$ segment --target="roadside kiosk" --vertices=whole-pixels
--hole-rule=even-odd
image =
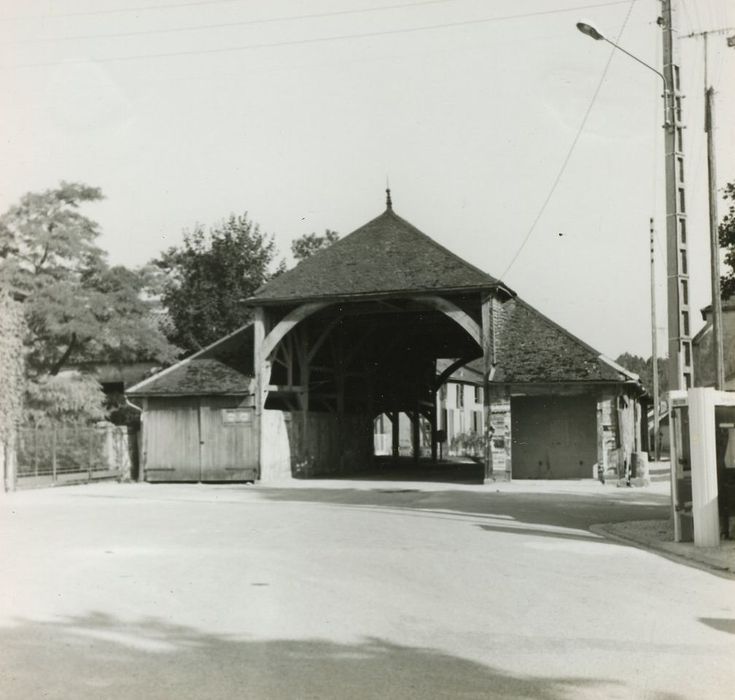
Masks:
[[[726,392],[708,388],[694,388],[687,391],[674,391],[669,394],[670,415],[671,473],[671,489],[675,542],[693,541],[696,546],[709,547],[719,546],[721,536],[732,537],[732,520],[735,515],[735,392]]]

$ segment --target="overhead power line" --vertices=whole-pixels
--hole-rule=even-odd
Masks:
[[[92,34],[86,34],[58,37],[48,37],[8,42],[19,44],[56,42],[104,38],[115,38],[173,33],[240,26],[256,25],[272,23],[370,13],[449,3],[459,0],[422,0],[412,2],[364,8],[357,8],[327,12],[282,16],[258,19],[178,27],[114,33]]]
[[[369,38],[460,27],[478,24],[484,24],[552,15],[562,13],[626,4],[630,0],[615,0],[608,2],[525,13],[435,24],[416,27],[399,28],[369,32],[290,40],[274,42],[207,49],[175,51],[162,53],[78,59],[9,65],[0,66],[4,69],[45,67],[59,65],[70,65],[94,62],[98,63],[121,62],[135,60],[177,57],[191,55],[210,55],[252,50],[314,44],[335,41]]]
[[[613,45],[599,81],[577,131],[572,141],[560,168],[552,184],[550,189],[529,229],[523,239],[517,250],[499,279],[503,281],[521,254],[538,224],[554,194],[568,165],[605,80],[616,50]],[[629,8],[614,43],[618,43],[626,27],[636,0],[629,0]]]
[[[113,8],[96,10],[27,16],[20,16],[0,18],[0,21],[17,21],[41,19],[75,17],[117,14],[165,9],[224,4],[231,4],[244,2],[248,0],[194,0],[187,2],[180,2],[155,5],[147,5],[134,7],[118,8]]]

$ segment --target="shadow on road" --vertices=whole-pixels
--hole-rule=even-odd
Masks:
[[[666,503],[651,505],[650,496],[625,491],[624,498],[617,499],[601,496],[558,493],[519,493],[463,490],[433,490],[377,488],[373,489],[355,488],[286,488],[258,486],[257,493],[266,499],[283,502],[326,504],[357,507],[366,507],[446,518],[471,516],[478,519],[487,518],[493,520],[492,527],[499,524],[494,521],[505,519],[508,525],[519,523],[587,531],[592,524],[667,518],[669,509]],[[588,538],[599,539],[594,535],[587,533]]]
[[[372,466],[368,471],[329,476],[336,481],[357,479],[368,482],[373,481],[390,481],[440,483],[474,485],[483,483],[485,470],[483,464],[469,458],[454,458],[442,460],[435,462],[425,458],[415,461],[409,457],[391,457],[379,456],[374,458]]]
[[[727,618],[699,618],[699,621],[711,628],[730,634],[735,634],[735,619]]]
[[[550,678],[515,675],[432,649],[407,647],[372,638],[350,645],[317,639],[295,640],[247,640],[216,635],[150,618],[130,625],[101,612],[49,622],[21,620],[13,627],[0,629],[0,695],[22,699],[28,697],[127,700],[141,698],[151,699],[312,698],[536,698],[540,700],[560,700],[576,695],[587,697],[623,690],[617,681],[574,678]]]

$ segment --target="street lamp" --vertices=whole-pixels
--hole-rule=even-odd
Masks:
[[[585,21],[576,22],[576,26],[579,31],[597,41],[603,40],[630,57],[653,72],[661,78],[664,88],[665,112],[664,117],[668,126],[669,122],[669,109],[668,88],[667,81],[663,73],[647,63],[643,61],[603,35],[592,23]]]
[[[580,21],[576,25],[579,31],[596,40],[601,40],[606,39],[591,23]]]
[[[679,89],[674,79],[678,74],[678,68],[674,68],[671,59],[667,64],[670,80],[658,70],[609,39],[590,22],[579,21],[576,27],[581,33],[597,41],[605,41],[657,75],[663,84],[664,112],[664,127],[666,135],[666,210],[669,332],[670,389],[682,388],[681,356],[683,348],[683,365],[688,366],[690,361],[686,352],[689,348],[688,310],[682,312],[680,294],[686,294],[688,283],[686,279],[686,250],[684,202],[683,161],[681,138],[677,142],[676,135],[682,132],[677,121],[681,118],[680,111],[673,110],[679,99],[674,96],[674,88]],[[653,219],[651,219],[651,325],[654,402],[654,452],[658,458],[658,362],[656,346],[656,310],[653,251]],[[669,26],[671,19],[669,10],[666,14]],[[664,57],[672,55],[666,52]],[[684,304],[688,303],[685,295]],[[672,335],[676,328],[676,336]]]

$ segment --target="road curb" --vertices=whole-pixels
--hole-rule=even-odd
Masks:
[[[647,537],[635,538],[626,536],[614,531],[615,526],[621,523],[604,523],[590,526],[590,531],[597,535],[661,555],[675,562],[687,565],[730,579],[735,579],[735,570],[726,564],[713,560],[713,556],[706,552],[699,552],[694,555],[686,550],[680,549],[683,545],[673,542],[665,542]]]

